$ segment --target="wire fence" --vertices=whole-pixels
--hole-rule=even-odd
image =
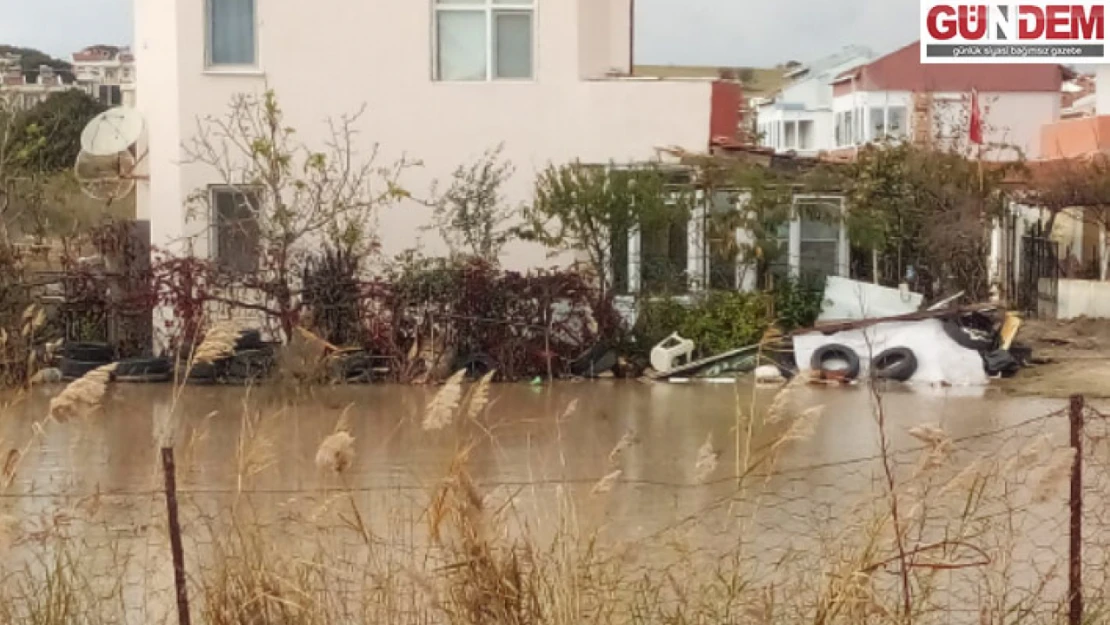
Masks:
[[[899,444],[885,431],[881,403],[878,412],[878,453],[809,464],[786,452],[811,437],[815,413],[770,420],[767,436],[746,438],[736,449],[716,449],[707,442],[684,471],[685,479],[659,477],[629,461],[636,442],[622,439],[607,457],[607,470],[578,475],[571,466],[526,479],[484,479],[463,453],[440,479],[426,482],[401,476],[386,483],[361,484],[352,473],[325,473],[291,488],[270,448],[245,428],[238,442],[224,444],[235,452],[234,482],[216,485],[189,465],[189,442],[163,451],[164,479],[149,488],[114,491],[12,488],[0,495],[0,623],[583,623],[1075,623],[1101,622],[1105,615],[1110,566],[1110,454],[1110,420],[1075,397],[1066,409],[958,438],[927,424],[909,430],[915,444]]]

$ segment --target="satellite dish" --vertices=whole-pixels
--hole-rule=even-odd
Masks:
[[[137,161],[127,148],[109,156],[96,155],[83,151],[78,155],[74,169],[76,178],[84,194],[93,199],[109,202],[127,197],[135,187],[135,178],[132,174]]]
[[[125,107],[116,107],[99,114],[90,121],[83,130],[81,136],[82,151],[94,156],[114,156],[128,149],[138,141],[144,128],[143,116],[136,110]]]

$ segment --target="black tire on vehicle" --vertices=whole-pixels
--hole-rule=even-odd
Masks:
[[[65,358],[76,361],[94,363],[107,364],[114,361],[115,357],[115,352],[112,346],[104,343],[82,342],[77,342],[73,343],[67,343],[63,346],[62,353]]]
[[[102,366],[109,363],[101,362],[92,362],[72,359],[67,357],[62,357],[59,362],[59,367],[64,381],[72,381],[82,377],[89,372]]]
[[[272,350],[267,349],[240,350],[227,360],[226,376],[230,382],[253,382],[269,376],[274,367],[274,356]]]
[[[570,364],[570,370],[572,374],[579,377],[590,378],[596,377],[600,374],[614,369],[618,363],[618,357],[615,351],[600,342]]]
[[[355,351],[336,354],[328,360],[327,367],[329,380],[333,383],[348,383],[369,382],[372,376],[374,360],[370,354],[364,351]]]
[[[121,382],[144,383],[152,383],[170,381],[173,376],[173,367],[171,361],[165,358],[136,358],[119,361],[114,374],[116,380]]]
[[[945,333],[959,345],[964,348],[980,352],[989,351],[995,348],[995,337],[987,335],[984,331],[966,326],[953,319],[949,319],[942,322],[942,327]]]
[[[482,377],[497,368],[497,363],[491,355],[482,352],[469,355],[460,360],[454,368],[455,371],[466,369],[466,378],[473,379]]]
[[[217,363],[197,362],[193,362],[191,369],[186,369],[188,363],[182,363],[181,370],[188,373],[187,382],[194,384],[213,384],[222,376],[222,372],[225,367],[225,361],[215,362]]]
[[[236,342],[235,346],[236,350],[253,350],[262,348],[263,344],[260,330],[256,329],[251,329],[247,330],[243,330]]]
[[[811,359],[810,366],[812,370],[817,371],[842,374],[847,379],[855,379],[860,373],[860,361],[858,355],[849,347],[839,344],[827,344],[817,349]],[[844,362],[844,367],[830,367],[829,365],[837,361]]]
[[[871,364],[872,377],[876,379],[891,380],[902,382],[908,381],[914,374],[919,366],[915,355],[912,350],[902,347],[885,350],[874,359]]]

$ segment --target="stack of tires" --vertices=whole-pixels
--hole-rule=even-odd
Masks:
[[[59,367],[64,381],[72,381],[82,377],[87,373],[102,366],[115,362],[115,350],[109,345],[105,343],[83,342],[65,343],[62,349],[62,356],[59,362]]]
[[[193,384],[216,384],[249,385],[259,382],[270,376],[275,366],[275,357],[273,348],[262,341],[259,330],[244,330],[236,341],[234,352],[230,356],[211,363],[193,362],[186,381]],[[187,356],[180,361],[179,366],[184,369],[189,360]]]

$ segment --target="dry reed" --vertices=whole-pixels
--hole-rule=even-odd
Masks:
[[[438,391],[426,407],[423,422],[423,430],[428,431],[442,430],[453,422],[461,400],[463,380],[467,371],[461,370],[451,376]]]
[[[48,416],[57,422],[64,422],[72,418],[83,418],[99,407],[106,393],[116,367],[115,362],[93,369],[80,378],[72,382],[58,395],[50,401]]]

